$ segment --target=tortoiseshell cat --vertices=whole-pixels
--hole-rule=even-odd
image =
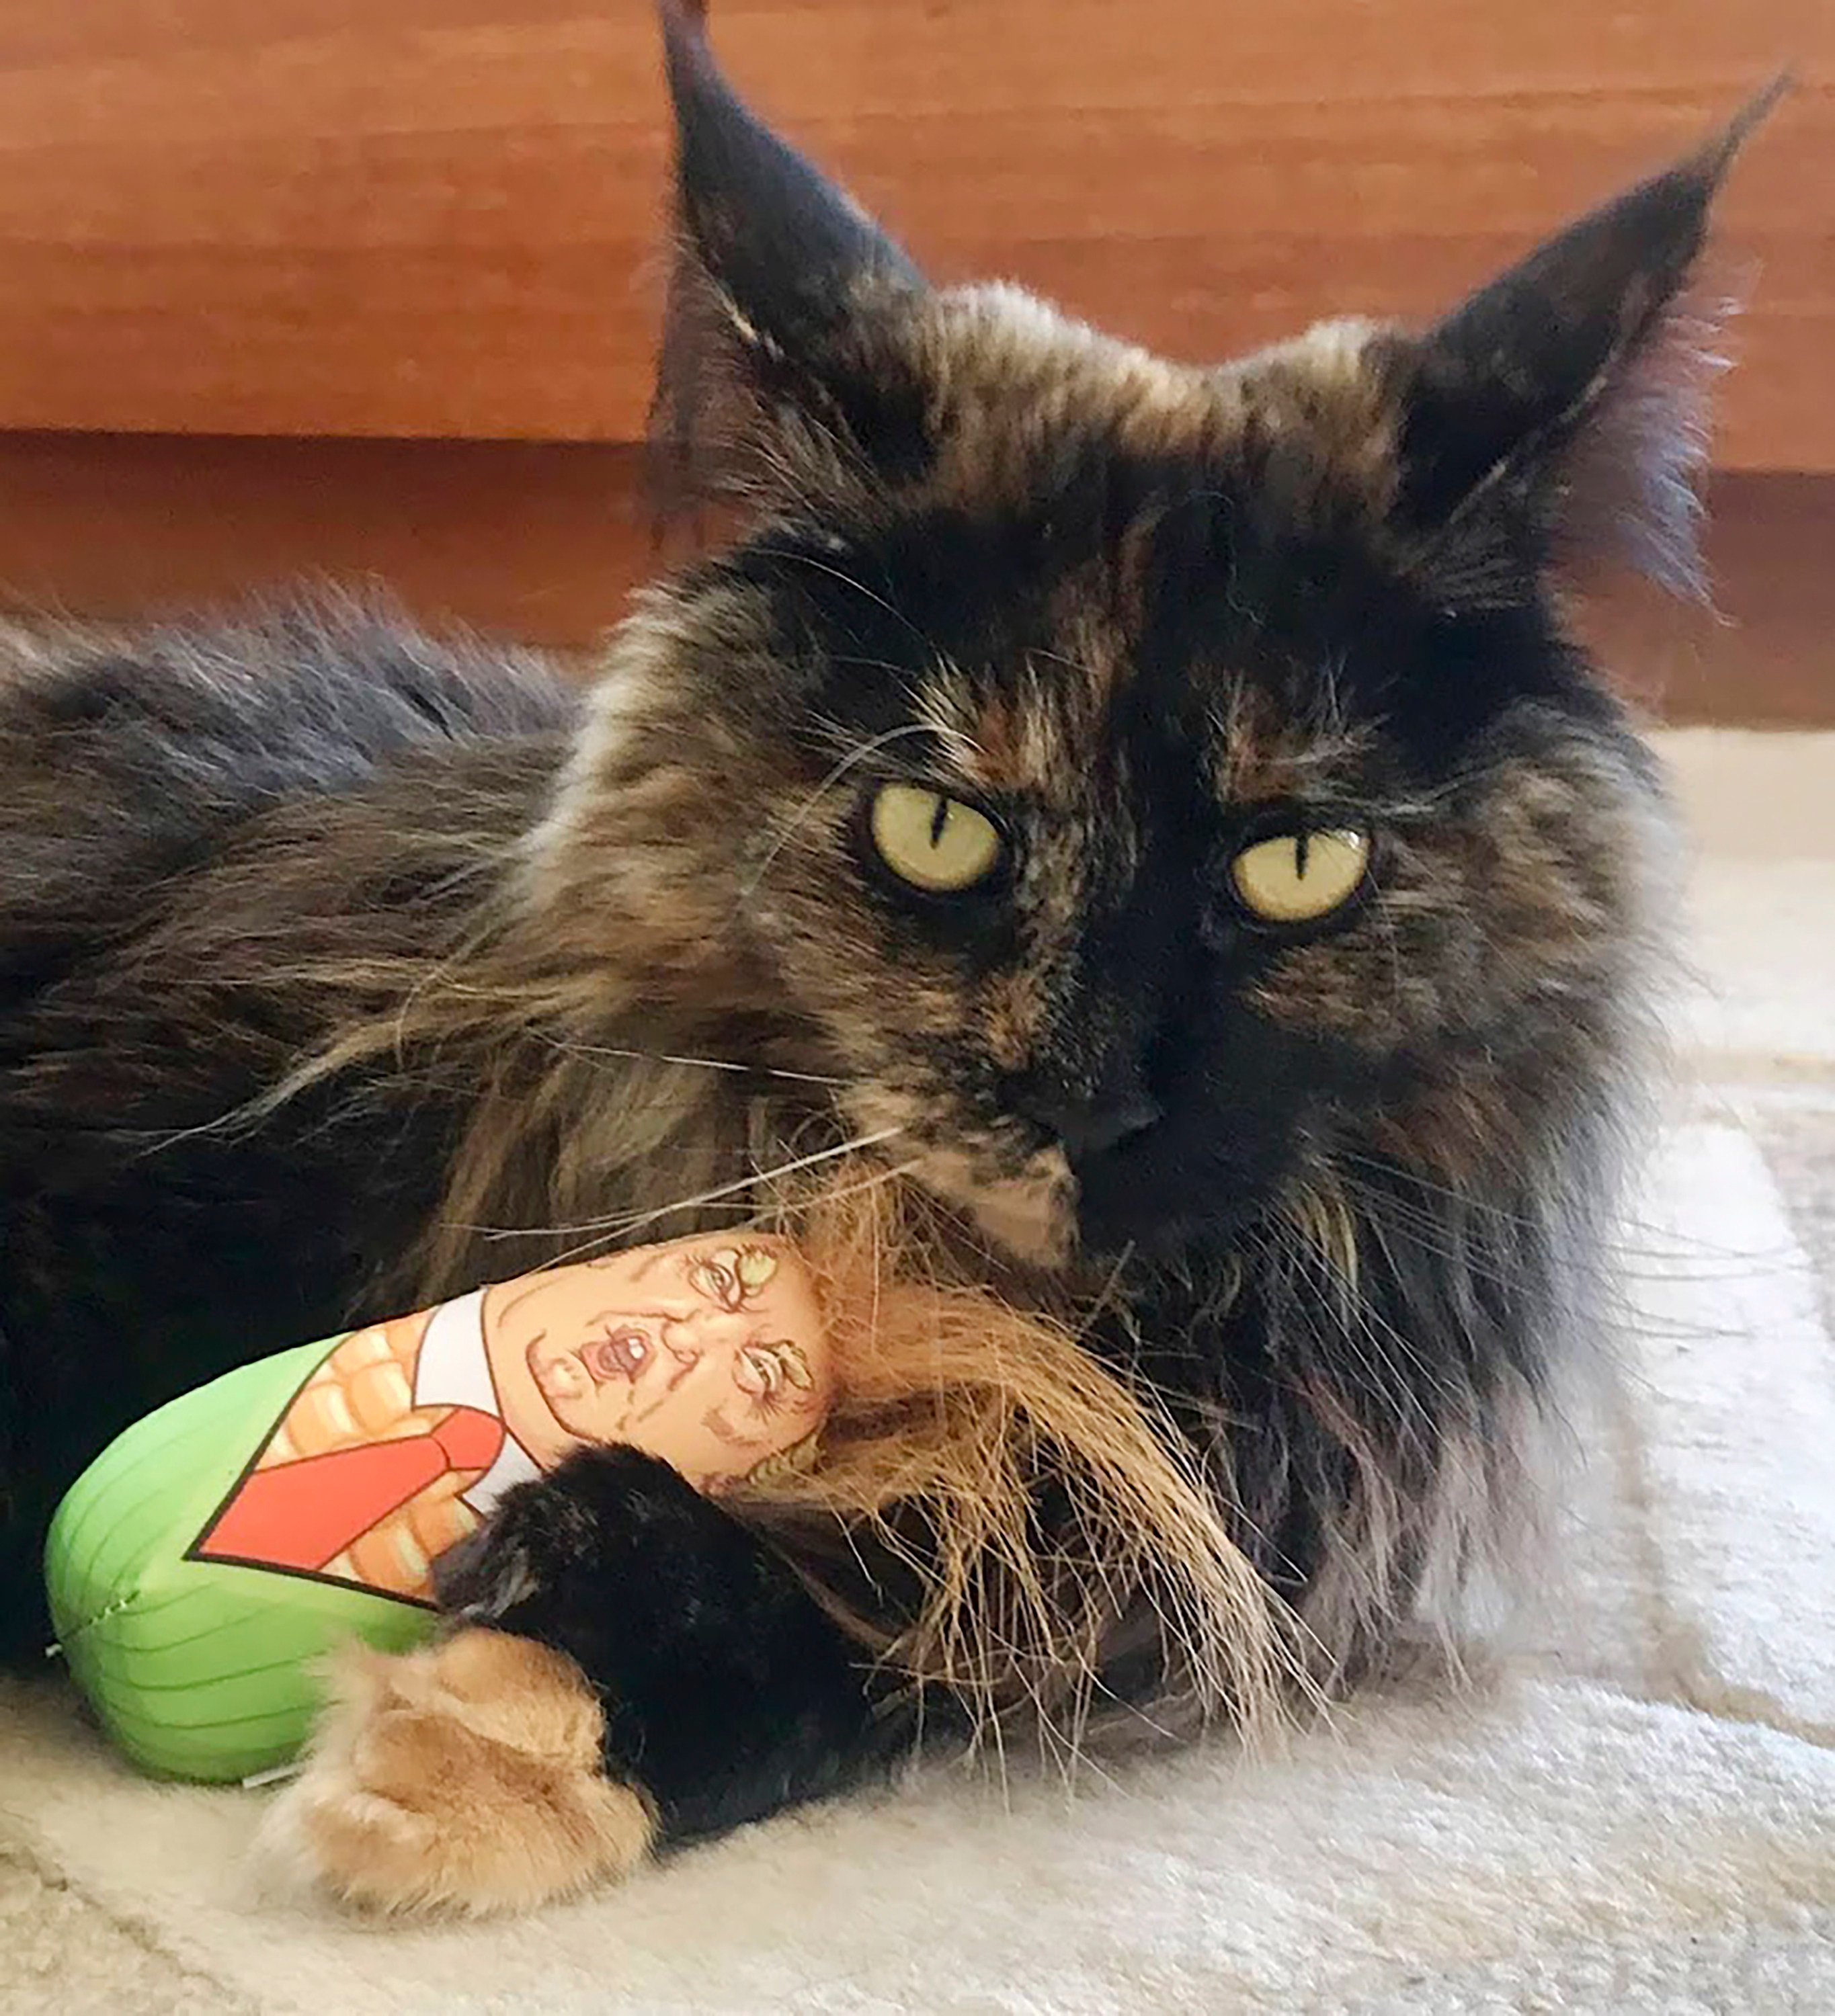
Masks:
[[[943,290],[732,97],[687,19],[665,11],[685,257],[662,420],[676,447],[717,435],[755,516],[738,543],[643,599],[583,695],[534,659],[436,645],[378,621],[283,614],[238,628],[11,645],[0,700],[1,1604],[14,1651],[41,1643],[36,1555],[56,1496],[108,1437],[150,1406],[249,1353],[534,1265],[593,1229],[724,1224],[754,1172],[830,1150],[848,1181],[881,1174],[929,1213],[961,1272],[1043,1308],[1094,1305],[1089,1348],[1166,1395],[1203,1457],[1238,1543],[1345,1678],[1375,1660],[1507,1524],[1523,1435],[1589,1323],[1624,1116],[1638,1089],[1646,950],[1660,933],[1664,819],[1652,761],[1564,621],[1556,563],[1624,533],[1646,567],[1686,573],[1697,416],[1678,332],[1709,204],[1739,132],[1580,221],[1424,334],[1342,322],[1227,368],[1163,362],[1001,286]],[[351,1680],[296,1816],[315,1867],[351,1895],[477,1905],[536,1897],[882,1769],[952,1719],[862,1651],[772,1543],[640,1456],[584,1457],[512,1499],[447,1593],[472,1629]],[[1106,1689],[1149,1698],[1167,1663],[1149,1592],[1131,1591],[1103,1651]],[[1039,1479],[1039,1544],[1051,1544],[1052,1481]]]

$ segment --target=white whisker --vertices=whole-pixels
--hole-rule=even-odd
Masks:
[[[848,1082],[842,1078],[726,1060],[717,1060],[687,1054],[649,1051],[613,1046],[586,1043],[539,1035],[538,1039],[561,1054],[690,1067],[734,1075],[834,1087]]]
[[[547,1233],[586,1233],[602,1235],[556,1257],[557,1264],[676,1213],[703,1208],[767,1183],[892,1139],[905,1130],[895,1125],[837,1144],[662,1206],[639,1212],[611,1215],[604,1218],[542,1228]],[[483,1236],[493,1239],[528,1237],[528,1229],[483,1229]]]
[[[844,571],[810,555],[790,549],[759,547],[753,549],[762,555],[803,565],[837,580],[892,616],[928,649],[932,648],[928,635],[885,597]]]
[[[887,731],[860,744],[838,762],[802,802],[769,848],[755,870],[741,887],[741,905],[754,895],[766,873],[822,798],[858,764],[892,742],[914,735],[933,735],[936,731],[927,723],[908,723]]]

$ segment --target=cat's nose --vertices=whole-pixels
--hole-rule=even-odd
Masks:
[[[1130,1138],[1151,1128],[1164,1117],[1162,1107],[1143,1091],[1130,1090],[1090,1097],[1061,1091],[1035,1089],[1015,1096],[1014,1107],[1024,1117],[1054,1136],[1073,1164],[1086,1161],[1107,1154]]]

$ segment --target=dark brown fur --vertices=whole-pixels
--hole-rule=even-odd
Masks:
[[[1675,530],[1670,437],[1649,434],[1646,365],[1664,360],[1725,149],[1641,186],[1423,336],[1343,322],[1224,369],[1170,364],[1102,337],[1008,287],[932,291],[895,247],[737,106],[683,23],[672,27],[686,261],[661,414],[678,470],[736,489],[755,516],[737,545],[642,598],[582,701],[529,660],[487,661],[358,620],[300,617],[123,644],[60,638],[17,645],[0,702],[0,1193],[8,1230],[0,1479],[27,1547],[73,1470],[140,1407],[254,1351],[596,1245],[781,1211],[794,1229],[872,1185],[886,1282],[1000,1298],[1015,1322],[1079,1334],[1119,1399],[1163,1415],[1172,1473],[1201,1475],[1271,1620],[1296,1611],[1328,1680],[1379,1659],[1508,1534],[1534,1427],[1594,1319],[1603,1219],[1642,1079],[1646,967],[1665,917],[1664,812],[1649,758],[1566,628],[1553,567],[1590,512],[1588,450],[1629,402],[1658,450],[1653,491],[1614,481],[1647,529]],[[863,846],[867,795],[912,779],[990,808],[1008,838],[1011,877],[979,906],[901,895]],[[860,1638],[912,1658],[936,1548],[903,1557],[920,1590],[829,1574],[866,1532],[910,1539],[883,1489],[890,1432],[852,1499],[755,1515]],[[1316,930],[1271,933],[1231,905],[1228,859],[1268,822],[1368,829],[1375,866],[1365,898]],[[1081,1568],[1101,1687],[1136,1701],[1190,1677],[1150,1565]],[[515,1535],[467,1584],[469,1612],[502,1623],[532,1556]],[[1037,1478],[1040,1558],[1065,1531],[1063,1479]],[[665,1838],[715,1825],[687,1795],[660,1802]],[[910,1740],[897,1689],[874,1697],[876,1742]],[[779,1799],[837,1781],[840,1762],[783,1772]],[[528,1508],[530,1546],[587,1531]],[[23,1617],[31,1568],[17,1553],[7,1594]],[[789,1600],[762,1570],[745,1603]]]

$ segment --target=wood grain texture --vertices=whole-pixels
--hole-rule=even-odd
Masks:
[[[625,445],[229,437],[47,433],[0,434],[0,607],[27,617],[67,614],[104,621],[178,615],[322,585],[389,598],[442,624],[461,623],[503,638],[581,649],[619,617],[630,590],[665,564],[640,503],[640,451]]]
[[[1754,284],[1719,449],[1728,467],[1835,467],[1835,406],[1824,382],[1835,338],[1835,5],[1811,0],[1624,0],[1610,8],[1502,0],[715,0],[716,41],[740,85],[890,219],[940,277],[1009,274],[1129,334],[1184,356],[1224,356],[1330,312],[1430,315],[1574,211],[1685,148],[1786,59],[1799,65],[1801,87],[1743,165],[1724,211],[1728,268]],[[648,395],[665,147],[653,20],[643,0],[68,0],[0,16],[0,427],[631,439]]]
[[[50,434],[0,436],[0,607],[28,616],[63,612],[110,620],[188,613],[308,581],[387,589],[438,628],[459,623],[496,635],[585,652],[622,611],[631,589],[688,551],[685,543],[659,554],[638,502],[636,452],[619,445],[225,439]],[[1711,546],[1716,610],[1686,607],[1620,585],[1582,608],[1582,623],[1628,691],[1667,718],[1779,726],[1835,723],[1835,477],[1729,473],[1715,483]]]

